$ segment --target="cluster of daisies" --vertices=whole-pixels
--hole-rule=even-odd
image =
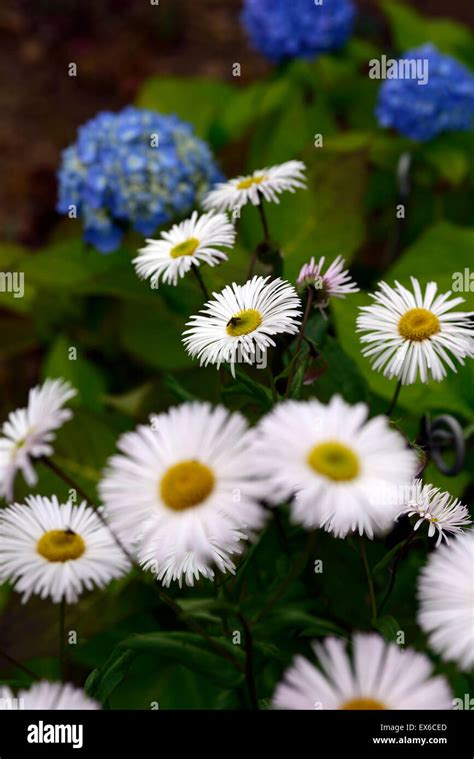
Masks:
[[[20,471],[29,486],[37,484],[36,465],[52,456],[55,432],[73,416],[67,405],[76,391],[64,380],[49,380],[30,391],[27,407],[10,413],[0,435],[0,492],[10,504],[0,512],[0,581],[10,581],[26,602],[32,594],[58,602],[75,603],[84,590],[103,586],[129,571],[131,559],[167,586],[174,582],[191,586],[200,578],[214,579],[216,571],[235,573],[237,558],[265,525],[270,506],[289,505],[292,521],[306,530],[322,528],[341,540],[355,533],[371,539],[388,533],[402,513],[412,519],[414,531],[426,524],[428,536],[437,536],[436,546],[419,578],[419,622],[437,654],[467,670],[474,666],[474,538],[468,508],[452,496],[418,480],[419,456],[385,415],[371,418],[365,403],[349,404],[336,394],[330,401],[281,399],[253,428],[240,413],[203,402],[188,402],[169,409],[120,437],[99,484],[100,510],[87,503],[60,503],[56,497],[28,496],[23,504],[14,501],[15,478]],[[232,283],[216,294],[189,321],[183,334],[184,348],[204,365],[229,365],[233,373],[237,359],[252,365],[257,351],[276,347],[278,335],[303,335],[308,306],[325,313],[332,297],[346,297],[358,290],[340,256],[325,269],[325,259],[305,263],[294,285],[280,278],[253,276],[242,284]],[[445,679],[432,676],[428,656],[387,643],[377,634],[354,634],[349,652],[341,640],[330,638],[314,647],[318,667],[299,656],[274,694],[276,708],[376,709],[451,708],[451,694]],[[424,293],[414,278],[411,290],[382,283],[373,297],[375,304],[362,308],[357,325],[372,366],[404,384],[442,379],[449,368],[473,355],[473,331],[468,314],[454,309],[463,301],[428,284]],[[138,275],[158,284],[176,285],[190,270],[222,263],[235,242],[236,232],[231,217],[235,208],[278,201],[280,193],[304,188],[304,164],[292,161],[217,185],[204,199],[205,214],[197,213],[146,244],[134,262]],[[96,704],[70,687],[39,683],[24,697],[29,703],[54,704],[53,708],[96,708]]]

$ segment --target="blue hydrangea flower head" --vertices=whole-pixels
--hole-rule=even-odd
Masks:
[[[426,61],[427,80],[425,84],[419,84],[417,78],[386,79],[380,88],[376,110],[376,116],[381,126],[393,128],[406,137],[425,142],[444,132],[451,131],[465,131],[474,128],[474,74],[458,61],[450,56],[442,54],[431,44],[427,44],[411,50],[402,55],[404,60]]]
[[[176,217],[187,214],[215,182],[222,179],[210,150],[206,143],[195,136],[191,125],[172,115],[166,115],[130,106],[118,113],[102,112],[79,128],[77,142],[63,151],[59,174],[59,199],[57,209],[60,213],[69,214],[72,205],[84,224],[84,238],[104,254],[117,249],[128,224],[144,235],[152,235],[158,226]]]
[[[256,49],[269,59],[276,62],[291,58],[310,58],[327,51],[341,47],[350,36],[356,11],[351,0],[321,0],[320,4],[316,4],[314,0],[244,0],[244,9],[242,13],[242,20],[251,42]]]

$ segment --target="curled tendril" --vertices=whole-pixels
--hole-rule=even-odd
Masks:
[[[440,472],[448,476],[455,476],[461,471],[464,465],[466,456],[466,448],[464,431],[459,422],[453,416],[446,414],[441,415],[432,420],[426,413],[421,422],[420,443],[426,452],[428,461],[432,460]],[[454,450],[454,462],[451,464],[446,461],[446,454]]]

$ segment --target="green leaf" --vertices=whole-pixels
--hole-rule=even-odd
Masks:
[[[474,64],[474,37],[466,27],[451,19],[431,19],[425,17],[409,6],[393,0],[382,0],[381,4],[390,21],[395,43],[399,52],[403,53],[407,50],[421,45],[427,42],[431,42],[443,52],[457,56],[469,63]]]
[[[385,640],[397,642],[397,638],[400,631],[400,625],[395,618],[389,615],[386,615],[373,621],[374,627],[381,633]]]
[[[132,636],[121,643],[122,647],[136,654],[152,652],[168,663],[173,661],[187,667],[192,671],[201,673],[211,680],[224,687],[235,687],[241,683],[243,675],[230,661],[214,652],[209,643],[196,634],[185,632],[158,632]],[[219,639],[218,644],[238,660],[242,661],[242,653],[237,647]]]
[[[126,676],[129,669],[133,661],[137,654],[132,650],[124,650],[119,648],[114,652],[101,670],[94,670],[86,681],[86,692],[91,696],[102,702],[106,701]]]
[[[337,391],[347,402],[352,403],[363,401],[368,401],[368,386],[355,361],[341,347],[336,339],[331,336],[327,335],[321,348],[322,355],[326,363],[326,370],[309,388],[309,392],[317,392],[318,398],[329,401],[330,397]]]
[[[222,106],[233,98],[234,88],[229,84],[216,80],[206,79],[199,77],[189,77],[185,78],[156,76],[149,79],[145,82],[138,94],[137,101],[137,106],[154,110],[167,114],[175,114],[193,125],[197,134],[208,140],[212,124],[216,121]]]
[[[271,391],[254,380],[243,370],[236,366],[236,379],[223,389],[223,394],[228,397],[235,395],[246,395],[253,399],[263,408],[269,410],[273,404]]]
[[[100,410],[103,406],[103,397],[105,389],[105,381],[103,376],[94,364],[81,355],[76,346],[71,345],[71,341],[64,336],[59,336],[51,347],[45,359],[42,372],[43,378],[49,377],[62,378],[69,381],[78,392],[78,396],[71,403],[78,404],[95,411]],[[76,358],[68,358],[71,354]],[[75,352],[71,352],[71,347]]]
[[[183,402],[194,401],[198,400],[197,396],[186,389],[176,377],[168,373],[164,378],[165,386],[178,400]]]
[[[472,266],[474,246],[474,228],[456,226],[443,220],[430,227],[415,243],[406,250],[398,262],[392,267],[387,276],[389,282],[395,279],[409,283],[411,276],[417,277],[422,284],[433,280],[437,282],[441,291],[452,290],[455,296],[460,295],[467,300],[462,310],[474,310],[474,283],[467,279],[467,290],[464,283],[464,269],[472,270]],[[457,283],[456,272],[462,274],[460,291]]]
[[[429,163],[435,167],[441,177],[447,180],[453,185],[459,185],[465,178],[469,170],[469,157],[466,149],[453,143],[453,139],[452,135],[441,135],[438,139],[433,140],[422,146],[420,153]]]
[[[331,621],[306,612],[296,608],[287,607],[271,613],[265,621],[265,626],[278,630],[290,627],[297,627],[300,635],[306,637],[318,637],[328,635],[336,635],[345,637],[347,633],[340,627]]]
[[[145,364],[154,368],[172,371],[192,366],[193,361],[186,351],[182,342],[182,334],[185,328],[186,317],[173,313],[159,294],[155,293],[155,302],[151,305],[143,304],[121,303],[119,315],[119,335],[122,346],[127,352]]]
[[[399,543],[386,553],[382,559],[373,567],[372,572],[372,576],[374,577],[385,570],[392,561],[403,546],[406,541],[404,540]]]

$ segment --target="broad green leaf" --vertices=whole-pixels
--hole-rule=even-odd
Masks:
[[[373,621],[374,626],[382,635],[387,641],[397,642],[398,635],[401,630],[399,622],[393,617],[389,615],[385,615]]]
[[[139,92],[137,99],[137,106],[152,109],[165,114],[175,114],[193,125],[198,135],[204,138],[209,138],[210,128],[216,120],[221,109],[226,102],[232,100],[234,89],[231,85],[220,81],[195,77],[187,78],[155,76],[146,81]]]
[[[73,405],[79,404],[92,410],[100,410],[103,406],[103,396],[105,389],[105,379],[95,364],[86,359],[72,342],[64,336],[60,336],[55,340],[46,357],[43,366],[43,377],[62,378],[69,381],[78,392],[78,396],[72,401]]]
[[[381,5],[388,17],[391,25],[395,43],[400,53],[428,42],[434,43],[441,51],[452,55],[456,55],[468,63],[474,64],[474,37],[466,27],[455,21],[447,18],[439,19],[433,19],[423,16],[415,9],[406,4],[392,0],[381,0]]]
[[[102,702],[106,701],[126,676],[129,669],[133,661],[137,654],[132,650],[124,650],[120,648],[113,653],[108,661],[102,669],[93,671],[86,682],[85,688],[88,695]]]
[[[187,667],[192,671],[200,672],[211,680],[225,687],[237,686],[242,680],[242,673],[229,661],[214,650],[210,643],[193,633],[181,632],[159,632],[132,636],[121,643],[122,648],[135,653],[154,653],[168,663],[173,661]],[[219,639],[217,643],[238,661],[242,662],[242,652],[235,646]]]

